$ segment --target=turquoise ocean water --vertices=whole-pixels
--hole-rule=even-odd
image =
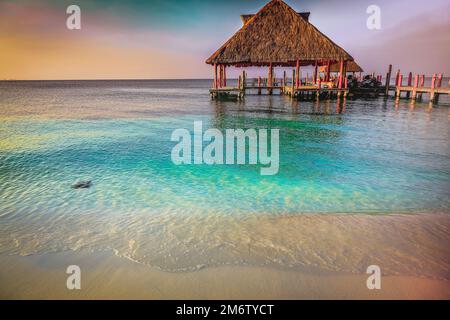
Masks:
[[[0,82],[0,253],[27,254],[82,249],[127,251],[128,257],[170,270],[177,270],[177,261],[167,262],[168,256],[181,255],[180,242],[187,253],[200,244],[184,235],[200,230],[176,230],[182,221],[193,226],[203,219],[246,219],[250,217],[313,214],[376,214],[434,212],[450,212],[450,117],[448,100],[442,99],[438,106],[430,106],[426,99],[411,106],[410,101],[379,98],[347,100],[339,104],[335,101],[307,101],[293,102],[284,96],[247,96],[244,102],[226,101],[211,101],[207,91],[210,81],[151,81],[20,82]],[[172,131],[179,128],[193,129],[193,122],[202,120],[204,129],[211,128],[275,128],[280,130],[280,167],[277,176],[260,176],[260,166],[240,165],[173,165],[170,156],[172,147],[177,144],[169,140]],[[92,180],[92,188],[80,190],[71,189],[71,185],[78,180]],[[187,268],[208,263],[188,261],[179,264]],[[176,243],[170,251],[165,248],[166,241]]]

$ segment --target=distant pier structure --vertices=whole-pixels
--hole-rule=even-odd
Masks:
[[[275,92],[293,97],[310,96],[344,96],[348,94],[347,72],[350,65],[357,66],[352,56],[313,26],[309,21],[309,12],[297,12],[281,0],[272,0],[255,14],[242,15],[243,26],[210,57],[205,62],[212,65],[214,70],[213,87],[209,90],[213,98],[232,95],[243,97],[250,89],[260,94],[271,94]],[[245,67],[264,67],[268,68],[267,78],[247,79]],[[245,68],[239,77],[237,86],[227,86],[227,67]],[[275,67],[292,67],[292,74],[287,75],[285,70],[281,78],[275,78]],[[302,74],[302,67],[313,66],[313,75]],[[354,72],[360,72],[363,70],[358,66]],[[334,70],[336,74],[332,76]]]
[[[450,95],[450,81],[447,86],[443,82],[443,74],[432,74],[431,81],[429,88],[425,86],[425,74],[417,74],[413,76],[413,72],[409,72],[405,85],[403,75],[398,69],[395,80],[395,86],[387,85],[390,83],[390,79],[386,79],[386,94],[393,90],[395,98],[400,100],[402,93],[405,93],[404,98],[415,100],[418,99],[422,99],[423,94],[427,94],[430,102],[437,103],[440,95]],[[392,67],[390,64],[387,78],[390,78],[390,74]]]

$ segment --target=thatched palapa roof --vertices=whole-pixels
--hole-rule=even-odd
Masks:
[[[364,72],[364,70],[354,61],[348,61],[347,64],[346,71],[349,72]],[[330,65],[330,72],[334,73],[335,72],[339,72],[340,70],[340,65],[339,63],[335,63]],[[320,71],[323,72],[324,72],[326,67],[322,67]]]
[[[299,59],[302,65],[308,65],[316,61],[323,65],[328,59],[334,62],[341,60],[354,60],[349,54],[322,33],[298,13],[281,0],[272,0],[257,13],[249,18],[240,30],[236,33],[205,62],[209,64],[221,64],[239,66],[263,66],[271,63],[275,66],[294,66]]]
[[[244,14],[240,16],[242,21],[244,25],[254,16],[256,15],[254,14]],[[297,12],[297,14],[301,15],[305,20],[309,21],[310,12]]]

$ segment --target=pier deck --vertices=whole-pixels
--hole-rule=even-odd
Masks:
[[[399,98],[401,97],[401,93],[405,92],[408,98],[415,99],[417,98],[417,94],[418,94],[422,95],[423,93],[428,94],[429,94],[430,100],[431,101],[436,101],[439,99],[439,95],[446,95],[450,94],[450,88],[439,87],[435,88],[429,87],[424,87],[404,86],[396,86],[395,89],[395,96]]]
[[[287,95],[293,98],[317,96],[318,97],[325,95],[329,97],[336,96],[346,96],[350,90],[347,88],[340,89],[335,87],[320,87],[313,85],[305,85],[297,87],[291,85],[283,86],[279,85],[277,86],[246,86],[242,88],[236,87],[229,87],[213,88],[209,90],[213,99],[215,98],[227,96],[234,96],[238,98],[243,98],[244,96],[252,91],[256,91],[256,94],[261,95],[272,95],[276,92],[281,95]]]

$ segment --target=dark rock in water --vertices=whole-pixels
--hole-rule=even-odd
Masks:
[[[72,188],[77,189],[85,188],[89,188],[91,185],[91,181],[80,181],[78,182],[73,185],[72,184]]]

